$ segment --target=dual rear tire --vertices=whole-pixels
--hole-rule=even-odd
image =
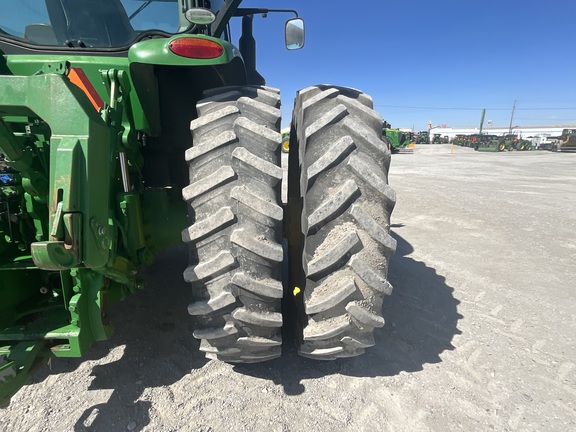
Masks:
[[[397,244],[389,233],[390,215],[395,203],[395,194],[387,182],[391,151],[381,136],[382,118],[373,110],[371,98],[357,90],[330,86],[316,86],[300,91],[295,100],[290,140],[287,216],[285,226],[280,189],[282,177],[279,92],[271,87],[226,87],[206,92],[198,105],[198,118],[191,123],[194,146],[186,152],[191,184],[182,193],[188,204],[191,224],[183,233],[183,240],[189,244],[191,263],[184,273],[185,279],[192,285],[193,299],[188,309],[195,320],[194,336],[201,340],[200,348],[210,358],[236,363],[264,361],[281,355],[282,297],[292,298],[294,288],[297,316],[285,321],[296,325],[298,351],[303,356],[325,360],[358,355],[374,344],[373,330],[383,325],[382,301],[392,288],[387,279],[388,261]],[[283,230],[287,238],[291,281],[283,287],[282,264],[286,265],[282,243]]]

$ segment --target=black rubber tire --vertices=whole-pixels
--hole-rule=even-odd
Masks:
[[[183,241],[189,243],[191,264],[184,273],[184,279],[192,284],[192,300],[187,310],[195,319],[194,337],[201,340],[200,350],[206,352],[206,357],[234,363],[249,363],[273,359],[281,355],[281,300],[283,293],[281,278],[281,264],[283,260],[282,235],[283,213],[280,194],[282,171],[280,164],[280,96],[278,90],[262,86],[220,88],[207,91],[197,105],[198,118],[190,122],[194,146],[185,152],[190,171],[190,185],[183,189],[183,196],[189,205],[191,226],[182,232]]]
[[[388,183],[390,152],[385,141],[381,139],[382,119],[373,109],[372,98],[355,89],[321,85],[305,89],[297,93],[292,124],[297,138],[298,162],[294,154],[291,163],[299,163],[300,179],[299,190],[290,189],[289,195],[301,194],[302,210],[300,224],[303,279],[299,287],[303,290],[303,296],[296,303],[300,310],[302,330],[298,342],[299,355],[322,360],[330,360],[362,354],[365,348],[374,345],[373,332],[374,328],[383,326],[382,305],[384,296],[391,293],[392,287],[387,280],[388,262],[396,247],[396,242],[389,234],[391,213],[397,196]]]

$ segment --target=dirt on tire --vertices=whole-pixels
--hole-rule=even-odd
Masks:
[[[292,127],[297,138],[298,162],[294,155],[291,162],[299,165],[300,183],[289,192],[293,199],[300,197],[302,207],[300,225],[303,243],[299,246],[302,252],[302,267],[305,279],[300,285],[303,290],[303,297],[298,301],[304,320],[299,349],[301,355],[315,359],[328,360],[359,355],[367,348],[374,345],[373,330],[384,325],[382,306],[384,296],[391,293],[392,287],[387,280],[388,262],[396,247],[396,242],[389,234],[391,213],[396,201],[396,194],[388,184],[388,173],[390,154],[388,143],[382,139],[382,118],[374,111],[371,98],[358,90],[331,86],[314,86],[300,91],[296,97]]]
[[[280,165],[280,91],[267,87],[245,86],[220,88],[206,92],[197,105],[198,118],[191,122],[193,146],[185,152],[190,171],[190,185],[183,189],[183,197],[188,202],[191,225],[182,232],[183,240],[190,245],[190,265],[184,273],[184,279],[192,285],[193,299],[187,310],[195,319],[194,337],[201,340],[200,349],[209,358],[232,362],[248,363],[272,359],[281,355],[281,300],[283,293],[281,280],[283,212],[280,199],[282,172]]]

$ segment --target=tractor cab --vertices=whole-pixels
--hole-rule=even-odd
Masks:
[[[180,35],[201,34],[229,40],[229,20],[234,16],[242,17],[262,13],[275,12],[268,9],[239,9],[241,0],[230,1],[154,0],[21,0],[14,3],[0,15],[0,37],[13,41],[16,45],[110,51],[126,50],[129,46],[141,41],[156,38],[164,38]],[[288,20],[286,28],[286,44],[288,49],[297,49],[303,46],[303,23],[301,19]],[[296,12],[283,10],[282,12]]]

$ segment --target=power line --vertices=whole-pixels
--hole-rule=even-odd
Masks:
[[[458,108],[440,107],[436,107],[414,106],[406,106],[390,105],[374,104],[374,106],[379,107],[399,108],[408,109],[418,109],[439,110],[471,110],[476,111],[480,109],[472,108]]]
[[[546,118],[530,118],[514,117],[518,120],[522,120],[539,121],[546,121],[550,122],[565,121],[575,121],[576,119],[576,118],[552,118],[554,119]]]
[[[534,110],[576,110],[576,108],[574,107],[552,107],[550,108],[516,108],[516,110],[521,110],[525,111]]]
[[[416,109],[439,110],[456,110],[479,111],[483,109],[493,111],[510,111],[510,108],[474,108],[452,107],[439,107],[417,106],[402,106],[396,105],[374,104],[374,106],[379,107],[397,108],[408,109]],[[545,108],[516,108],[517,111],[531,111],[554,110],[576,110],[576,107],[547,107]]]

